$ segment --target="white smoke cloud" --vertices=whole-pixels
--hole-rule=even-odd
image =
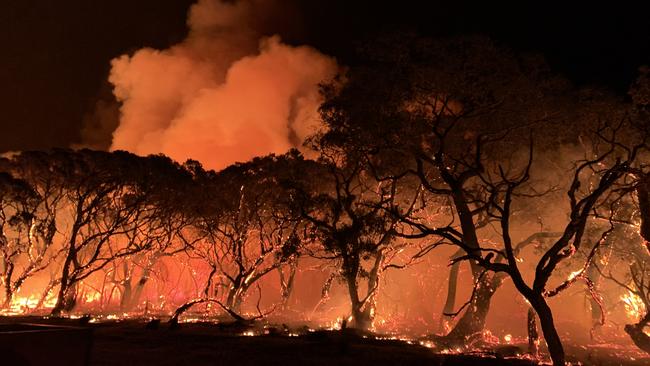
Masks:
[[[164,153],[179,161],[189,158],[200,160],[206,167],[219,169],[237,161],[244,161],[256,156],[271,153],[282,153],[299,144],[320,125],[317,110],[320,100],[317,84],[332,78],[338,69],[335,60],[307,46],[295,47],[283,44],[278,36],[264,37],[264,15],[272,13],[273,2],[266,0],[246,0],[233,3],[220,0],[200,0],[190,10],[188,21],[190,31],[186,40],[166,50],[142,49],[130,56],[124,55],[113,60],[109,80],[114,87],[114,95],[121,104],[120,124],[113,134],[112,150],[123,149],[139,154]]]

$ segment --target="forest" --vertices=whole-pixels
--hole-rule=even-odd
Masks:
[[[470,350],[499,332],[487,320],[494,314],[521,312],[525,321],[517,325],[532,359],[547,353],[554,365],[564,365],[566,338],[560,324],[574,313],[586,314],[587,323],[575,330],[586,339],[624,338],[650,354],[650,71],[644,67],[625,97],[596,88],[577,87],[553,72],[540,56],[516,54],[483,37],[427,39],[409,33],[380,38],[358,50],[358,62],[320,86],[322,128],[311,135],[302,148],[237,163],[219,171],[205,170],[199,161],[177,162],[163,155],[139,156],[128,152],[61,149],[7,153],[0,160],[0,286],[1,315],[25,315],[166,318],[170,323],[227,318],[242,322],[279,318],[318,327],[352,328],[363,332],[398,335],[417,333],[439,349]],[[498,293],[508,290],[510,299],[497,301]]]

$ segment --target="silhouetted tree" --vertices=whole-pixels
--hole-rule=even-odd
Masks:
[[[24,180],[12,177],[10,173],[2,172],[0,178],[0,251],[2,255],[2,270],[0,274],[5,295],[3,309],[10,306],[14,295],[21,287],[27,279],[51,265],[57,254],[51,247],[54,232],[53,225],[53,219],[46,207],[46,200]],[[5,166],[8,170],[12,170],[10,166]]]
[[[547,189],[529,179],[535,161],[533,152],[548,149],[549,137],[546,133],[576,117],[575,128],[591,120],[582,108],[571,109],[555,96],[567,93],[562,81],[545,74],[538,63],[531,64],[510,56],[483,39],[469,39],[434,41],[408,38],[389,42],[390,46],[371,59],[372,67],[351,72],[344,87],[333,83],[323,89],[326,100],[321,109],[329,130],[322,139],[357,155],[360,150],[369,156],[366,160],[378,170],[384,165],[388,165],[384,176],[398,177],[402,174],[419,178],[429,205],[447,206],[446,213],[433,222],[416,210],[415,215],[396,215],[413,230],[401,235],[410,238],[436,238],[431,245],[454,244],[466,253],[455,260],[468,260],[474,277],[474,291],[463,316],[447,337],[463,340],[483,328],[491,296],[508,276],[537,313],[554,364],[564,364],[564,352],[545,298],[553,292],[545,287],[558,265],[582,245],[583,234],[592,210],[632,164],[643,144],[623,146],[619,142],[620,122],[603,115],[598,117],[610,123],[597,130],[597,137],[589,138],[587,129],[578,128],[560,136],[566,141],[583,141],[587,158],[578,162],[567,186],[570,210],[568,223],[562,232],[537,232],[518,244],[512,241],[510,229],[513,212],[520,206],[542,195]],[[539,261],[532,286],[525,282],[517,265],[518,253],[532,240],[552,239]],[[487,225],[500,227],[498,242],[487,246],[480,233]],[[535,128],[544,130],[544,134],[534,134]]]
[[[445,227],[447,218],[456,216],[458,220],[444,234],[450,235],[447,239],[459,239],[466,248],[478,248],[478,231],[488,226],[492,220],[486,213],[486,208],[478,199],[486,194],[478,176],[483,163],[475,159],[510,159],[527,146],[513,135],[526,138],[522,131],[546,120],[549,114],[545,107],[550,98],[548,89],[561,90],[562,83],[546,75],[542,65],[532,62],[528,66],[484,39],[426,40],[408,35],[389,38],[365,49],[367,64],[353,69],[346,78],[345,85],[331,84],[322,88],[326,99],[320,110],[329,129],[320,141],[368,156],[366,160],[382,178],[399,178],[401,182],[417,187],[408,180],[419,180],[428,196],[425,200],[430,207],[426,210],[419,210],[415,219],[407,220],[412,226],[411,232],[402,236],[421,240],[434,232],[442,234],[443,230],[429,230],[433,227]],[[466,344],[466,338],[482,332],[492,296],[504,277],[487,274],[475,262],[469,261],[478,292],[447,337],[455,343]],[[506,141],[501,137],[509,131],[514,137]],[[531,77],[525,68],[544,75]],[[479,143],[492,150],[486,151],[476,150]],[[497,141],[501,144],[485,144],[486,140]]]
[[[190,300],[194,304],[205,302],[217,302],[231,314],[238,314],[250,288],[266,275],[294,260],[298,254],[302,224],[302,220],[282,199],[284,192],[281,183],[284,175],[291,173],[304,159],[295,151],[285,155],[257,158],[248,163],[236,164],[218,173],[208,172],[197,177],[197,187],[201,193],[195,192],[195,198],[202,197],[192,220],[195,229],[191,240],[187,236],[188,254],[205,262],[210,268],[201,298]]]
[[[310,225],[308,229],[316,246],[310,246],[309,254],[316,258],[329,260],[336,263],[338,274],[345,284],[351,305],[351,315],[349,325],[361,329],[369,329],[375,316],[376,298],[382,273],[390,264],[393,254],[401,244],[395,243],[398,221],[387,207],[396,207],[395,201],[402,197],[407,203],[407,210],[413,207],[417,193],[410,197],[401,196],[397,188],[395,179],[377,180],[373,172],[369,171],[360,156],[344,155],[337,149],[332,149],[315,138],[311,145],[320,152],[319,164],[302,177],[294,179],[290,185],[293,202]]]

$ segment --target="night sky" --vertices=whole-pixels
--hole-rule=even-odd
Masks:
[[[0,1],[0,42],[2,49],[0,60],[0,99],[1,115],[0,151],[64,147],[80,141],[81,122],[93,109],[98,99],[110,98],[110,89],[106,79],[111,58],[145,47],[164,48],[183,39],[187,31],[185,25],[186,13],[193,0],[70,0],[60,1],[38,0]],[[415,30],[426,36],[441,36],[459,34],[485,34],[519,52],[543,53],[554,70],[566,76],[577,85],[600,85],[623,95],[641,65],[650,63],[650,23],[643,8],[634,1],[627,6],[610,4],[570,9],[538,2],[543,5],[498,6],[490,2],[480,6],[445,2],[404,1],[382,2],[338,0],[284,0],[280,17],[268,21],[289,43],[312,45],[327,54],[337,57],[342,65],[351,62],[355,43],[377,34],[402,29]]]

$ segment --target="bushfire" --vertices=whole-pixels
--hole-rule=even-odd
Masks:
[[[309,48],[283,45],[277,36],[262,40],[258,53],[247,44],[258,35],[241,23],[253,8],[222,1],[200,1],[190,15],[190,36],[168,51],[143,50],[114,60],[111,78],[123,115],[114,137],[113,152],[78,149],[17,152],[0,157],[0,315],[76,320],[85,327],[139,320],[153,331],[164,321],[171,330],[205,323],[228,329],[242,344],[266,336],[284,336],[284,340],[335,339],[327,344],[346,353],[351,340],[413,346],[428,355],[464,355],[529,363],[650,362],[650,112],[650,72],[643,72],[624,101],[572,86],[550,73],[541,60],[518,57],[483,37],[424,39],[411,34],[389,35],[365,46],[354,65],[338,71],[335,61]],[[204,6],[224,10],[224,18],[204,16]],[[220,60],[221,48],[235,51]],[[239,51],[239,33],[248,46]]]
[[[538,326],[531,299],[518,293],[515,283],[499,275],[475,274],[475,265],[487,267],[502,263],[487,257],[463,258],[451,243],[418,239],[425,224],[438,231],[447,209],[439,206],[428,207],[421,188],[412,189],[411,182],[400,192],[395,182],[370,185],[374,177],[355,175],[358,195],[335,186],[319,193],[328,174],[335,174],[333,181],[351,179],[342,168],[303,158],[298,152],[262,158],[218,172],[205,171],[195,161],[181,165],[161,156],[139,157],[130,154],[64,150],[51,152],[27,152],[3,159],[2,202],[3,252],[2,275],[5,298],[2,316],[38,315],[86,319],[89,324],[131,320],[169,319],[173,323],[219,323],[232,320],[252,324],[239,335],[260,336],[278,332],[276,324],[283,324],[280,333],[290,337],[302,337],[321,330],[362,330],[363,337],[422,346],[438,353],[497,355],[543,361],[548,357],[544,347],[539,346]],[[638,324],[646,317],[643,262],[635,261],[630,269],[618,268],[614,262],[637,257],[626,257],[617,240],[641,240],[639,224],[619,224],[593,233],[596,246],[584,253],[572,248],[563,254],[578,257],[579,269],[558,269],[551,279],[558,287],[547,293],[560,330],[569,343],[590,336],[586,343],[608,349],[621,357],[644,359],[620,329],[627,322]],[[514,262],[523,267],[534,262],[535,254],[561,238],[562,232],[543,231],[519,240]],[[371,201],[396,203],[400,194],[408,209],[399,213],[370,206]],[[482,249],[500,256],[494,237]],[[355,233],[355,219],[371,227]],[[347,208],[349,217],[342,217],[350,200],[364,200]],[[489,297],[482,298],[483,285],[491,290]],[[593,260],[600,252],[606,260]]]

